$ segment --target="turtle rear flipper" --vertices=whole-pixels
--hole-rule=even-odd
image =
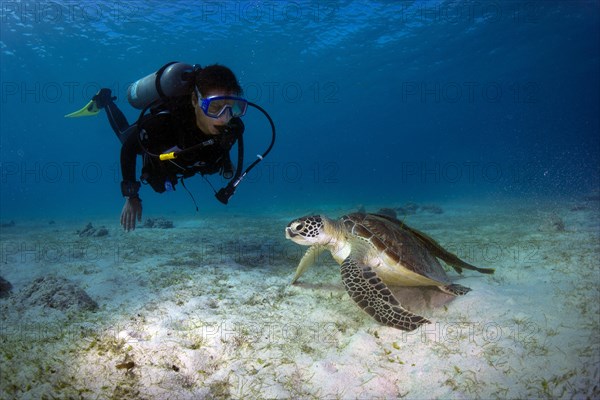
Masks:
[[[366,312],[376,320],[384,325],[407,331],[411,331],[417,328],[421,325],[430,322],[426,319],[404,309],[388,288],[376,274],[371,267],[365,264],[359,264],[353,258],[347,257],[341,265],[341,272],[343,283],[350,297]]]
[[[492,274],[496,271],[491,268],[480,268],[472,265],[462,260],[454,254],[445,249],[431,237],[418,230],[405,225],[403,226],[414,234],[431,253],[445,262],[455,269],[458,273],[462,273],[462,269],[473,270],[485,274]]]
[[[456,296],[461,296],[471,291],[471,289],[467,287],[457,284],[451,284],[449,285],[443,286],[439,286],[439,289],[446,293]]]

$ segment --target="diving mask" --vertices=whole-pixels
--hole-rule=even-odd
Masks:
[[[220,95],[203,98],[197,88],[195,89],[198,100],[198,107],[209,117],[217,119],[228,109],[230,109],[232,117],[240,117],[245,114],[248,106],[247,100],[236,96]]]

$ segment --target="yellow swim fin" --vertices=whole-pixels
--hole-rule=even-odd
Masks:
[[[95,100],[92,100],[82,108],[79,110],[66,115],[64,116],[67,118],[72,118],[90,116],[95,116],[100,110],[97,105]]]

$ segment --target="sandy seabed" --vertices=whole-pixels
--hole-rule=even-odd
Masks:
[[[597,199],[539,203],[511,202],[488,205],[442,205],[444,214],[419,213],[406,217],[406,223],[431,235],[449,250],[477,266],[496,268],[494,276],[465,271],[461,277],[450,269],[449,275],[473,291],[453,300],[434,289],[393,289],[404,304],[432,322],[410,333],[379,325],[352,302],[342,286],[338,266],[327,253],[302,277],[299,285],[288,285],[305,248],[284,239],[284,228],[291,219],[312,211],[299,209],[259,216],[232,215],[194,216],[192,220],[174,220],[174,229],[139,229],[126,235],[113,220],[92,221],[95,226],[106,225],[108,236],[80,237],[76,232],[89,222],[16,221],[14,226],[2,228],[0,275],[13,284],[12,296],[0,300],[0,398],[49,399],[132,399],[299,398],[303,399],[564,398],[600,398],[600,214]],[[26,307],[18,301],[19,292],[40,276],[56,276],[70,279],[99,305],[97,311],[61,310],[42,306]],[[352,209],[328,207],[318,211],[335,218]]]

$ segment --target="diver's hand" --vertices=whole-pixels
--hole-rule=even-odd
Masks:
[[[130,197],[132,198],[127,198],[124,206],[122,210],[120,221],[125,231],[131,231],[135,229],[136,221],[141,222],[142,214],[142,205],[140,197]]]

